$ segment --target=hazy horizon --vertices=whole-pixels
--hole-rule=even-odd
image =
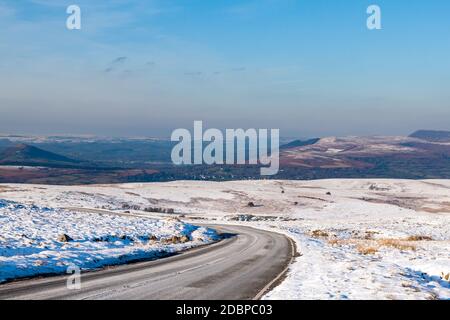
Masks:
[[[449,1],[363,0],[341,3],[334,1],[255,0],[223,1],[157,1],[118,0],[103,2],[82,0],[64,1],[34,0],[8,1],[0,0],[0,132],[48,135],[69,134],[78,135],[167,137],[176,128],[192,128],[194,120],[202,120],[208,128],[279,128],[283,137],[365,136],[374,135],[407,135],[419,129],[450,130],[450,44],[449,40],[450,22],[447,16],[450,6]],[[81,7],[82,30],[67,30],[65,26],[67,16],[66,9],[72,3]],[[382,30],[367,30],[367,7],[372,4],[380,5],[382,15]]]
[[[37,133],[15,132],[17,133],[0,132],[0,139],[17,138],[36,138],[40,137],[51,138],[79,138],[88,139],[92,138],[97,139],[148,139],[170,140],[170,135],[114,135],[82,133]],[[347,138],[356,137],[361,138],[384,137],[407,137],[418,131],[441,131],[450,132],[449,130],[423,129],[419,129],[405,134],[389,135],[378,134],[364,135],[323,135],[319,136],[295,135],[280,135],[280,139],[284,142],[296,140],[305,140],[317,138],[323,139],[332,137],[341,138]],[[226,128],[218,129],[225,133]],[[185,128],[192,132],[190,127]],[[205,127],[204,130],[210,129],[209,127]]]

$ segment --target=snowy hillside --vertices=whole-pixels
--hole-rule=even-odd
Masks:
[[[162,220],[106,214],[79,212],[28,205],[4,200],[0,200],[0,282],[20,277],[27,277],[41,274],[60,273],[65,273],[69,266],[76,266],[82,269],[90,269],[110,265],[124,263],[132,260],[156,258],[195,246],[213,241],[216,236],[213,231],[168,219]]]
[[[207,182],[183,181],[163,183],[107,185],[65,187],[26,185],[0,185],[0,198],[42,207],[49,206],[65,212],[79,211],[78,215],[90,217],[93,213],[106,211],[122,215],[160,219],[176,217],[194,224],[198,222],[244,224],[287,234],[296,241],[299,256],[291,266],[286,279],[276,288],[266,295],[265,299],[450,299],[450,180],[350,180],[284,181],[263,181]],[[110,220],[108,227],[106,234],[118,233]],[[124,223],[133,224],[133,218],[121,217]],[[67,231],[62,227],[49,238],[54,239],[58,233]],[[96,226],[88,233],[97,236]],[[108,215],[105,219],[117,221],[120,217],[113,218]],[[141,235],[141,231],[132,231],[133,235]],[[74,237],[83,238],[82,231]],[[69,226],[78,224],[72,220]],[[169,224],[167,228],[177,229]],[[15,225],[24,227],[22,222]]]

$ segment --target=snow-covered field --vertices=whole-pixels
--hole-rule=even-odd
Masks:
[[[62,187],[58,186],[0,185],[0,199],[38,207],[46,219],[22,218],[32,207],[16,211],[0,209],[0,219],[7,217],[8,225],[25,228],[29,224],[36,233],[33,238],[44,237],[53,252],[64,254],[63,247],[69,246],[68,255],[72,254],[77,243],[102,246],[107,244],[86,242],[82,240],[106,234],[120,236],[121,226],[130,224],[130,235],[136,238],[151,232],[170,234],[175,230],[191,230],[189,226],[173,221],[169,223],[165,219],[175,216],[189,223],[202,222],[233,223],[246,224],[287,234],[295,240],[300,255],[291,266],[286,279],[277,287],[266,295],[265,299],[450,299],[450,180],[352,180],[199,182],[187,181],[160,183]],[[7,232],[2,221],[0,232],[1,249],[6,245],[19,248],[36,248],[36,244],[26,245],[27,238],[17,238],[23,231],[15,230],[14,242],[2,240]],[[75,231],[73,243],[60,244],[54,240],[60,232]],[[61,214],[70,217],[64,224],[40,230],[39,221],[47,221],[52,226]],[[139,240],[131,246],[124,241],[116,243],[121,248],[141,250]],[[98,212],[104,211],[128,215],[114,217],[110,214],[100,215],[106,222],[100,223]],[[40,251],[42,263],[59,260],[45,259],[46,254]],[[99,250],[117,250],[108,243],[108,247]],[[56,208],[46,214],[43,207]],[[4,260],[0,260],[0,274],[2,274]],[[160,228],[161,218],[167,224]],[[16,249],[15,256],[22,254]]]
[[[0,282],[17,278],[56,273],[65,273],[68,268],[73,266],[83,269],[91,269],[109,265],[124,263],[133,260],[158,258],[172,253],[215,240],[216,235],[214,231],[179,222],[173,219],[153,219],[123,216],[112,214],[105,214],[71,211],[15,202],[0,200]]]

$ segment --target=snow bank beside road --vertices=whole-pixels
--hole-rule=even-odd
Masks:
[[[0,282],[12,279],[54,273],[65,273],[69,265],[75,265],[82,269],[91,269],[109,265],[125,263],[133,260],[158,258],[169,254],[213,241],[217,239],[216,233],[212,230],[170,219],[164,220],[134,217],[126,217],[112,214],[84,213],[23,204],[0,199]]]

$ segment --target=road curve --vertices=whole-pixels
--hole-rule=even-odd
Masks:
[[[248,300],[260,296],[262,291],[284,271],[292,258],[294,249],[289,239],[281,234],[240,226],[218,226],[210,226],[227,236],[224,240],[211,245],[191,250],[181,254],[158,260],[114,267],[99,271],[83,273],[81,279],[82,286],[80,290],[68,290],[66,286],[67,276],[60,276],[41,279],[27,280],[0,285],[0,299],[14,299],[41,300],[52,299],[63,300],[68,299],[79,300],[83,299],[94,300],[114,299],[135,300],[145,299],[158,300],[195,300],[199,299],[212,300]]]

